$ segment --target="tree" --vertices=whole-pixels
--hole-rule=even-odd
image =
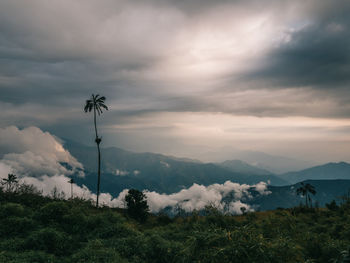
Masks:
[[[302,195],[305,196],[305,203],[306,207],[309,207],[309,202],[311,206],[312,205],[311,200],[310,194],[315,195],[316,193],[314,186],[313,186],[310,184],[309,183],[305,184],[302,182],[300,185],[300,186],[296,191],[298,195]]]
[[[85,112],[91,112],[93,109],[94,117],[95,138],[96,145],[97,143],[98,157],[98,169],[97,190],[97,195],[96,206],[97,208],[99,203],[100,185],[100,181],[101,165],[101,161],[100,144],[102,139],[103,138],[98,136],[96,120],[96,112],[99,116],[103,113],[102,108],[103,108],[108,111],[108,107],[104,104],[106,99],[104,96],[100,97],[98,93],[97,95],[92,94],[91,98],[87,100],[86,101],[84,109]]]
[[[136,189],[130,189],[125,197],[125,200],[127,204],[127,210],[129,215],[133,218],[141,222],[145,221],[148,215],[149,209],[149,207],[147,203],[146,197],[144,193]]]
[[[73,178],[72,178],[68,181],[71,185],[71,199],[73,199],[73,185],[75,182]]]
[[[8,174],[8,177],[7,178],[3,178],[1,183],[2,185],[6,185],[6,190],[7,192],[11,192],[15,189],[14,188],[18,183],[18,177],[14,174]]]

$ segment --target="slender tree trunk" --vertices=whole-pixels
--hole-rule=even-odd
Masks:
[[[94,105],[94,121],[95,133],[96,137],[95,141],[97,145],[98,155],[98,170],[97,187],[97,194],[96,207],[98,208],[99,203],[100,185],[100,176],[101,158],[100,149],[99,145],[100,143],[97,131],[96,116],[96,109]]]
[[[305,194],[306,200],[306,207],[308,207],[308,194],[307,193]]]
[[[96,140],[98,137],[97,129],[96,116],[96,108],[94,104],[94,124],[95,132]]]
[[[100,186],[100,171],[101,161],[100,150],[99,143],[97,144],[98,152],[98,175],[97,190],[97,198],[96,207],[98,207],[99,202]]]
[[[71,183],[71,199],[73,199],[73,183]]]

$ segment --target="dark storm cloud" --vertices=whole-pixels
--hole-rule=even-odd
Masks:
[[[62,105],[69,104],[75,100],[83,100],[90,94],[99,90],[110,99],[132,96],[142,96],[144,92],[134,84],[135,76],[127,77],[131,73],[136,74],[156,62],[160,57],[164,57],[166,40],[160,45],[159,40],[172,32],[172,23],[159,24],[157,29],[152,29],[153,23],[157,22],[157,11],[139,9],[134,9],[125,1],[105,1],[97,6],[95,1],[72,2],[68,1],[47,2],[43,1],[5,1],[0,2],[0,88],[2,92],[1,101],[18,104],[31,103],[54,105]],[[152,95],[152,89],[147,92]]]
[[[264,80],[276,87],[311,87],[315,89],[327,89],[331,90],[340,89],[347,89],[350,82],[350,20],[349,16],[350,8],[350,1],[334,1],[331,5],[327,5],[327,9],[318,10],[315,2],[314,14],[311,15],[312,20],[306,22],[306,24],[297,29],[293,29],[286,33],[286,40],[277,47],[261,58],[258,68],[244,77],[247,79],[257,79]]]
[[[349,112],[348,102],[349,64],[349,1],[310,1],[306,3],[302,1],[213,1],[205,0],[173,1],[147,0],[135,2],[127,1],[38,1],[21,1],[5,0],[0,2],[0,75],[1,103],[9,103],[8,115],[1,118],[7,124],[15,115],[18,120],[29,117],[15,108],[32,110],[32,120],[44,124],[47,120],[41,111],[51,114],[51,121],[61,121],[68,112],[76,111],[76,120],[69,118],[65,121],[83,125],[79,117],[81,106],[90,94],[98,92],[106,96],[111,107],[110,123],[131,121],[133,117],[160,112],[224,112],[237,115],[270,116],[289,116],[346,117]],[[263,10],[276,24],[280,22],[284,28],[286,40],[251,59],[253,64],[243,69],[228,70],[228,75],[234,75],[234,80],[220,76],[212,76],[213,84],[209,85],[205,75],[187,81],[188,76],[168,77],[164,64],[179,57],[185,57],[193,51],[187,38],[207,30],[215,31],[221,27],[232,27],[226,20],[232,17],[238,17],[233,23],[244,26],[245,15],[258,16]],[[326,98],[333,100],[327,109],[319,104]],[[184,63],[180,61],[170,74],[176,75]],[[314,103],[305,111],[300,107],[312,99]],[[240,96],[241,91],[252,91]],[[282,90],[286,88],[292,89],[286,93]],[[57,110],[62,111],[62,116],[58,116]],[[199,42],[204,45],[208,38]],[[223,55],[219,54],[217,60],[222,59]],[[200,87],[195,91],[191,91],[195,86]],[[200,88],[206,85],[210,88]]]

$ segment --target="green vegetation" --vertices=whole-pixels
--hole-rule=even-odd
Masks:
[[[296,191],[297,194],[300,195],[305,196],[305,206],[308,207],[312,207],[312,200],[310,194],[315,195],[316,193],[315,187],[308,183],[301,182],[300,185],[300,186]]]
[[[147,202],[146,197],[144,193],[136,189],[130,189],[125,197],[125,200],[127,205],[127,209],[128,215],[129,215],[136,220],[140,222],[145,222],[148,216],[149,208]]]
[[[14,192],[4,190],[0,192],[0,262],[109,262],[309,262],[345,262],[349,259],[350,233],[350,200],[346,200],[340,205],[333,203],[323,209],[300,207],[264,212],[249,213],[239,216],[223,215],[212,207],[206,207],[205,216],[193,211],[192,216],[169,218],[165,215],[149,215],[146,221],[142,223],[130,217],[126,210],[103,207],[97,208],[89,201],[78,199],[64,200],[57,197],[43,197],[34,187],[19,184]]]

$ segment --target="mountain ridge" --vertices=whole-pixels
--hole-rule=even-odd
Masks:
[[[102,158],[102,171],[101,189],[115,195],[127,188],[137,188],[141,190],[146,189],[163,193],[173,193],[189,187],[194,183],[201,184],[206,186],[212,184],[217,183],[221,184],[227,181],[248,184],[255,184],[263,181],[278,185],[288,183],[274,174],[266,174],[242,173],[225,168],[213,163],[200,163],[196,161],[183,160],[182,158],[172,157],[160,154],[148,153],[135,153],[114,147],[107,148],[101,148]],[[87,146],[73,142],[65,142],[64,145],[77,160],[83,164],[86,176],[83,178],[76,177],[77,183],[84,184],[90,189],[95,189],[95,176],[97,155],[95,147]]]
[[[291,183],[294,183],[306,180],[313,180],[311,179],[317,180],[324,179],[322,180],[339,179],[350,179],[350,164],[346,162],[343,161],[339,162],[332,162],[308,168],[303,170],[292,172],[287,173],[279,175],[282,178]]]

